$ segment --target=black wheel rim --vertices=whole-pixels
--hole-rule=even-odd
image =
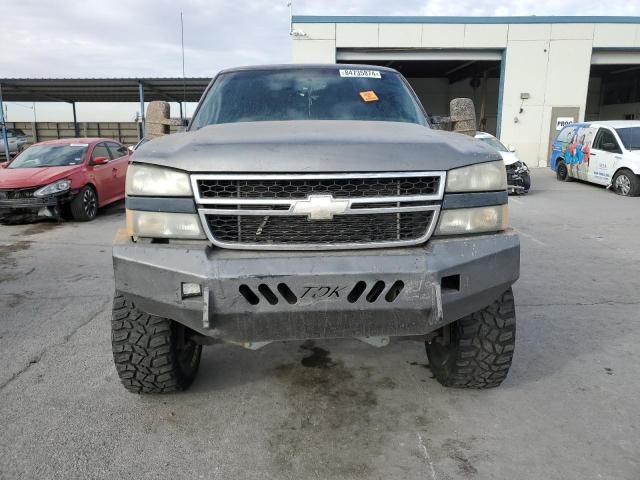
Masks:
[[[95,194],[91,188],[88,188],[84,191],[82,199],[83,209],[85,214],[88,218],[92,218],[96,215],[97,209],[97,200]]]

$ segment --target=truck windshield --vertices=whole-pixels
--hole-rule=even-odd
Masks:
[[[398,73],[364,67],[360,69],[306,68],[278,70],[251,70],[231,72],[219,76],[204,99],[192,123],[192,129],[198,129],[208,125],[239,122],[305,120],[365,120],[415,123],[425,125],[426,120],[419,105]]]
[[[13,162],[9,164],[8,168],[37,168],[59,166],[67,166],[78,165],[83,162],[85,153],[89,144],[67,144],[65,145],[35,145],[30,147],[17,157]]]
[[[627,128],[621,128],[615,129],[620,139],[627,150],[640,150],[640,127],[631,127]]]

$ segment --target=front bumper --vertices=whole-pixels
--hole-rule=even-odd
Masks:
[[[234,251],[216,248],[204,243],[163,244],[135,243],[121,230],[116,239],[113,251],[116,290],[135,303],[138,308],[151,314],[170,318],[207,336],[238,343],[317,338],[392,336],[426,334],[490,304],[515,282],[519,275],[519,238],[512,230],[497,234],[430,240],[425,246],[374,250],[299,252]],[[203,297],[182,298],[181,283],[198,283],[203,287]],[[367,285],[356,300],[354,292],[360,281]],[[400,287],[398,295],[389,294],[389,290]],[[381,290],[377,298],[371,292]],[[248,288],[255,297],[247,295]]]
[[[43,197],[31,197],[6,199],[0,196],[0,215],[5,214],[28,212],[36,213],[41,209],[46,207],[57,208],[69,202],[72,198],[72,194],[68,192],[62,194]]]
[[[525,193],[529,191],[531,184],[529,169],[526,165],[522,164],[522,166],[511,165],[507,167],[507,181],[508,185],[507,189],[509,193]]]

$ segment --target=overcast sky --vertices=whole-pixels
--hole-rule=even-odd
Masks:
[[[187,76],[212,76],[221,68],[246,64],[288,62],[291,56],[287,0],[104,0],[66,1],[44,0],[2,0],[0,34],[0,77],[83,77],[180,76],[181,69],[179,14],[184,11],[185,35],[185,63]],[[294,14],[323,15],[640,15],[640,0],[525,0],[496,2],[492,0],[294,0]],[[25,106],[9,105],[9,121],[31,120],[33,113]],[[101,115],[102,108],[87,105],[79,107],[80,120],[96,120],[87,116]],[[128,104],[117,119],[110,113],[108,120],[129,120],[136,107]],[[48,112],[66,112],[67,108],[50,109],[45,105],[37,105],[43,119],[48,119]],[[114,113],[116,105],[107,109]]]

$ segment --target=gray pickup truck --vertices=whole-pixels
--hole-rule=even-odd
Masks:
[[[519,275],[519,238],[508,226],[506,175],[500,154],[469,136],[435,129],[407,81],[395,70],[372,65],[289,65],[240,68],[220,72],[206,90],[187,131],[147,142],[135,152],[126,179],[126,230],[119,231],[113,250],[116,289],[112,321],[112,344],[116,369],[126,389],[139,393],[158,393],[186,389],[196,377],[203,345],[225,342],[255,349],[274,341],[354,337],[381,347],[393,336],[422,336],[435,379],[447,387],[493,388],[503,381],[511,364],[515,340],[515,309],[511,287]]]

